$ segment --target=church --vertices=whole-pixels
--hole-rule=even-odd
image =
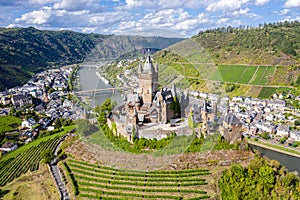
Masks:
[[[140,127],[147,123],[156,124],[164,124],[168,123],[172,119],[180,117],[180,107],[176,91],[175,85],[173,85],[171,89],[165,88],[159,88],[158,79],[158,64],[154,65],[149,54],[146,58],[144,65],[139,64],[138,71],[138,89],[136,93],[129,94],[124,97],[124,107],[123,107],[119,117],[119,121],[115,120],[117,126],[118,132],[122,135],[126,137],[127,136],[131,141],[134,137],[138,137],[139,126]]]

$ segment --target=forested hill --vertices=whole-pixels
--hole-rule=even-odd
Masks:
[[[130,54],[140,48],[144,47],[148,48],[163,49],[183,39],[178,38],[146,37],[130,36],[122,36],[91,34],[86,34],[69,31],[50,31],[40,30],[31,27],[27,28],[0,28],[0,90],[13,87],[24,83],[35,73],[44,70],[48,67],[59,66],[78,63],[83,61],[88,57],[88,61],[95,61],[95,59],[102,59],[107,57],[112,58],[116,58],[121,57],[125,54],[130,56]]]
[[[277,65],[291,65],[299,63],[300,53],[300,22],[296,21],[294,22],[281,22],[270,24],[261,25],[255,28],[234,28],[230,27],[213,29],[213,30],[202,31],[197,35],[192,37],[209,52],[212,58],[216,63],[239,64],[254,64]]]

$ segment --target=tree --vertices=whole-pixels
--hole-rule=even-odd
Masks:
[[[268,140],[270,138],[269,133],[265,132],[264,132],[261,134],[260,135],[263,139]]]
[[[41,155],[43,159],[45,162],[46,163],[50,163],[54,157],[53,152],[51,149],[45,149],[42,153]]]
[[[288,137],[284,137],[280,139],[280,143],[283,144],[286,142],[287,138]]]
[[[101,112],[105,112],[107,114],[111,113],[112,109],[116,106],[116,102],[111,100],[110,98],[107,98],[103,104],[101,106]]]
[[[9,114],[10,115],[15,115],[16,113],[16,109],[13,107],[11,107]]]
[[[55,122],[55,128],[58,129],[62,127],[62,124],[60,119],[58,117]]]

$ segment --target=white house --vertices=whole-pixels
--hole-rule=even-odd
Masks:
[[[275,100],[271,101],[268,101],[268,106],[269,106],[273,109],[284,110],[284,109],[286,106],[286,102],[283,100]]]
[[[7,105],[11,103],[11,99],[8,97],[3,97],[2,96],[1,101],[3,105]]]
[[[266,120],[269,121],[273,121],[274,119],[274,115],[272,114],[270,114],[266,116]]]
[[[277,130],[276,135],[283,137],[289,137],[290,132],[289,129],[290,127],[287,125],[279,125],[276,130]]]
[[[237,102],[243,102],[243,97],[239,96],[234,96],[232,99],[232,101]]]
[[[23,130],[23,128],[26,128],[32,129],[32,128],[35,124],[36,126],[36,121],[34,119],[30,118],[31,119],[25,120],[23,121],[21,125]]]
[[[290,137],[291,139],[296,141],[300,141],[300,131],[291,131],[290,133]]]

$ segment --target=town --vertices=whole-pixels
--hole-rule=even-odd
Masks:
[[[120,107],[115,109],[114,113],[119,113],[108,121],[126,125],[118,126],[118,130],[131,141],[133,137],[143,137],[147,139],[161,139],[167,136],[168,130],[180,134],[191,134],[192,127],[198,136],[202,135],[206,136],[218,132],[231,143],[244,137],[255,138],[261,140],[269,140],[270,142],[284,145],[288,148],[297,147],[300,140],[300,132],[299,128],[300,120],[299,105],[300,97],[285,93],[275,94],[269,99],[261,99],[248,97],[236,96],[231,99],[227,96],[223,97],[218,95],[193,91],[179,91],[174,84],[171,89],[163,89],[155,95],[152,91],[158,90],[158,66],[153,67],[151,56],[147,56],[144,67],[139,67],[139,77],[130,77],[129,72],[125,71],[126,76],[131,82],[126,81],[128,85],[139,86],[139,94],[128,94],[123,105],[126,105],[122,119],[122,111]],[[74,120],[86,117],[86,110],[72,99],[72,82],[75,66],[69,66],[58,69],[51,69],[34,75],[25,85],[9,89],[0,93],[1,101],[0,116],[16,116],[22,119],[21,126],[2,134],[7,138],[2,141],[0,150],[5,153],[17,148],[17,143],[11,142],[11,138],[27,143],[37,138],[39,134],[59,128],[65,124],[74,123]],[[172,112],[170,108],[175,96],[180,106],[180,111]],[[144,126],[146,121],[156,123],[156,128],[148,128]],[[193,121],[193,127],[188,126],[188,121]],[[153,77],[147,77],[154,72]],[[135,129],[137,135],[132,135]],[[122,79],[121,73],[118,77]]]
[[[83,108],[74,104],[68,91],[69,89],[69,85],[70,77],[75,66],[69,66],[58,69],[51,69],[34,75],[27,83],[22,86],[9,89],[1,92],[0,95],[1,100],[0,117],[5,121],[5,116],[12,116],[16,117],[8,125],[11,131],[2,132],[3,135],[0,149],[3,154],[17,148],[18,146],[16,142],[19,141],[19,144],[25,144],[41,136],[38,135],[46,134],[64,125],[68,125],[72,123],[77,119],[82,118],[84,113],[85,113]],[[16,126],[15,120],[18,120],[19,117],[21,121],[20,126]]]

